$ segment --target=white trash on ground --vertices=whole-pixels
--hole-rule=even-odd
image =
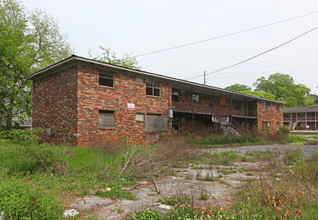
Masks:
[[[66,210],[63,214],[64,217],[71,217],[75,216],[79,214],[79,212],[74,209],[69,209],[71,210]]]

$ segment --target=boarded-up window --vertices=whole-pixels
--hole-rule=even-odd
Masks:
[[[168,131],[169,131],[169,119],[160,115],[146,115],[145,122],[145,131],[150,132]]]
[[[112,87],[114,86],[114,74],[111,72],[100,72],[99,75],[99,85],[107,86]]]
[[[102,128],[110,128],[115,127],[115,116],[114,111],[100,110],[99,111],[99,127]]]
[[[227,97],[225,96],[220,96],[220,106],[224,107],[227,106],[228,106],[227,99]]]
[[[145,119],[145,117],[143,113],[136,113],[136,121],[144,121]]]
[[[136,77],[136,82],[139,83],[144,83],[144,78],[138,77]]]

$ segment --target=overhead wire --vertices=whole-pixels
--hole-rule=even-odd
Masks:
[[[233,64],[217,70],[211,72],[207,72],[205,73],[206,75],[207,76],[211,74],[215,73],[228,69],[246,62],[256,58],[270,52],[279,48],[287,44],[292,42],[305,35],[317,29],[318,29],[318,26],[315,27],[301,34],[296,37],[292,38],[292,39],[285,42],[268,50],[267,50],[249,58],[239,62]],[[189,78],[187,78],[187,80],[192,79],[198,78],[204,76],[204,74],[203,74]]]
[[[239,34],[251,31],[262,28],[278,24],[297,19],[299,18],[308,16],[313,14],[318,13],[318,11],[314,11],[309,13],[297,16],[279,21],[270,23],[269,24],[261,25],[256,27],[250,28],[243,30],[227,34],[211,38],[194,42],[180,45],[163,49],[157,50],[150,52],[137,55],[133,56],[134,57],[139,57],[163,52],[180,48],[189,46],[206,42],[223,38]]]

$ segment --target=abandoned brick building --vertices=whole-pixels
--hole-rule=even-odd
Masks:
[[[284,108],[283,111],[283,121],[284,125],[289,126],[289,127],[292,131],[295,130],[315,131],[317,130],[318,122],[317,118],[318,116],[318,106],[312,106],[308,107],[292,107]]]
[[[174,129],[180,132],[204,132],[208,134],[218,132],[229,133],[237,132],[243,127],[255,128],[261,131],[271,130],[275,132],[283,123],[282,102],[239,93],[157,74],[122,67],[73,55],[68,58],[30,75],[28,79],[33,80],[33,127],[40,127],[45,129],[46,133],[42,134],[42,141],[60,144],[83,145],[91,145],[98,141],[106,141],[120,138],[135,143],[140,143],[157,140],[160,133],[171,133]]]

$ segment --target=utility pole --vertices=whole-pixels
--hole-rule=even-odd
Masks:
[[[204,85],[206,85],[206,71],[204,69]]]

